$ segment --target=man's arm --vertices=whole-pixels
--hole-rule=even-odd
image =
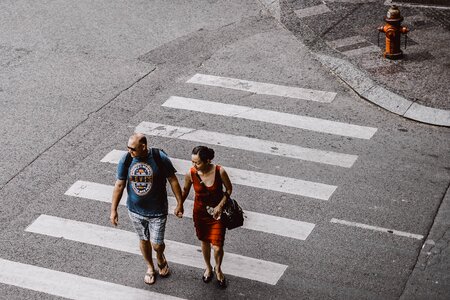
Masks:
[[[182,193],[182,198],[184,202],[187,197],[188,197],[192,184],[191,176],[189,170],[185,175],[184,183],[184,187]]]
[[[183,206],[184,200],[182,197],[181,187],[180,186],[177,178],[175,174],[173,174],[167,178],[171,186],[171,188],[174,194],[177,201],[177,205],[174,212],[175,216],[179,217],[180,218],[182,217],[184,212],[184,208]]]
[[[110,220],[112,224],[112,225],[117,226],[118,222],[118,214],[117,210],[118,206],[123,194],[126,184],[126,180],[116,180],[116,181],[113,192],[112,199],[111,209]]]

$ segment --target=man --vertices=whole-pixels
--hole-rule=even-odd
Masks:
[[[152,247],[155,252],[160,276],[167,277],[170,273],[169,267],[164,254],[164,236],[168,210],[168,204],[166,188],[166,177],[169,182],[172,190],[177,200],[177,204],[174,213],[177,217],[181,218],[183,214],[183,209],[181,189],[175,173],[176,171],[167,155],[162,151],[149,151],[146,138],[143,134],[136,133],[130,136],[127,147],[129,152],[120,159],[117,169],[117,177],[112,198],[110,221],[116,227],[118,223],[118,215],[117,208],[126,185],[128,194],[127,205],[129,215],[140,241],[140,249],[148,268],[144,278],[145,284],[153,284],[156,280],[154,264],[152,258]]]

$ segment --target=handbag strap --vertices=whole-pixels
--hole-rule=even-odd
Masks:
[[[195,174],[198,179],[199,179],[200,183],[205,189],[207,194],[209,195],[211,194],[210,192],[198,173],[198,171],[196,171]],[[227,199],[231,198],[230,197],[229,195],[225,190],[225,192],[222,191],[225,196],[226,194]],[[219,176],[220,178],[220,173]]]
[[[200,183],[205,189],[207,194],[210,195],[210,193],[208,189],[207,188],[207,187],[203,181],[198,173],[198,171],[196,171],[195,174],[198,179],[199,179]]]

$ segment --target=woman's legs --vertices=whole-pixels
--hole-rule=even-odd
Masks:
[[[223,281],[224,280],[224,276],[222,270],[221,271],[221,266],[224,254],[223,246],[221,246],[213,245],[215,262],[216,263],[215,268],[216,276],[219,281]]]
[[[211,256],[211,247],[209,242],[205,241],[201,241],[201,245],[203,257],[205,262],[206,268],[204,275],[204,276],[209,277],[211,276],[212,272],[212,268],[210,260]]]

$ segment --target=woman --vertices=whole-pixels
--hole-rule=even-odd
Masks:
[[[226,288],[226,280],[221,268],[224,252],[223,247],[226,228],[220,217],[225,204],[232,191],[232,186],[228,175],[223,167],[210,163],[214,157],[214,150],[205,146],[196,146],[192,152],[192,159],[193,167],[187,172],[185,176],[183,193],[182,197],[184,201],[188,195],[192,184],[194,186],[195,196],[194,202],[193,217],[197,237],[201,242],[202,251],[206,266],[202,278],[205,283],[210,282],[213,276],[213,272],[215,273],[219,287]],[[215,267],[213,269],[210,262],[211,244],[214,250]],[[226,189],[223,193],[223,185]]]

